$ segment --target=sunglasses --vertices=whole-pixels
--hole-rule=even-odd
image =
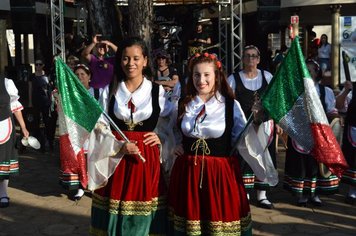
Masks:
[[[44,64],[40,63],[35,63],[35,66],[42,66]]]

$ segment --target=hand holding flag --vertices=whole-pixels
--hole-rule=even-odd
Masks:
[[[58,106],[59,128],[60,140],[64,143],[61,155],[65,156],[65,164],[72,163],[65,171],[71,173],[75,172],[75,163],[79,163],[77,155],[81,152],[84,142],[88,139],[91,132],[97,124],[98,120],[102,114],[105,116],[126,142],[130,142],[124,134],[104,111],[100,105],[81,83],[72,71],[59,57],[55,60],[58,92]],[[105,134],[98,137],[108,143],[113,143],[112,148],[106,148],[106,150],[95,150],[95,153],[101,153],[90,162],[97,161],[89,167],[97,173],[89,173],[89,179],[96,183],[94,187],[89,186],[89,189],[95,189],[96,186],[101,186],[102,180],[106,180],[113,172],[114,168],[119,162],[120,158],[107,158],[113,156],[109,153],[117,153],[116,150],[112,150],[113,146],[116,149],[122,146],[116,144],[117,140],[113,137]],[[85,188],[87,180],[86,173],[82,174],[85,182],[81,183]],[[142,161],[146,160],[139,154]],[[100,164],[100,169],[96,169]],[[101,176],[100,181],[97,176]],[[109,166],[102,163],[110,164]],[[90,146],[89,149],[93,150]],[[105,163],[103,160],[107,160]],[[115,162],[115,165],[111,164]],[[106,168],[105,172],[103,168]],[[104,171],[105,175],[103,176]]]

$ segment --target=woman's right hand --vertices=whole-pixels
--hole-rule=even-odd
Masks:
[[[138,155],[141,154],[141,153],[137,145],[136,146],[136,142],[125,142],[123,146],[120,151],[121,154],[128,155],[136,155],[134,154]]]

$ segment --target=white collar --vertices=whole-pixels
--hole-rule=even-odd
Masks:
[[[193,111],[197,109],[201,110],[200,109],[201,106],[205,105],[205,110],[206,114],[209,114],[210,109],[208,108],[213,107],[214,107],[219,104],[224,103],[225,99],[220,93],[221,92],[216,92],[216,94],[212,97],[205,103],[204,102],[197,94],[190,103],[191,104],[189,104]]]
[[[136,105],[136,106],[148,99],[146,98],[150,95],[152,87],[152,82],[151,82],[147,79],[144,76],[142,84],[133,92],[132,93],[128,90],[124,81],[121,81],[119,84],[118,89],[115,95],[115,96],[118,100],[124,101],[125,104],[127,104],[131,98],[132,103]],[[120,99],[117,98],[122,98]]]

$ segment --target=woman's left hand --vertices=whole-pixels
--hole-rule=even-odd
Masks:
[[[160,145],[161,143],[161,142],[158,136],[155,132],[150,132],[145,134],[144,135],[145,139],[143,141],[144,144],[147,145],[153,146],[156,145]]]

